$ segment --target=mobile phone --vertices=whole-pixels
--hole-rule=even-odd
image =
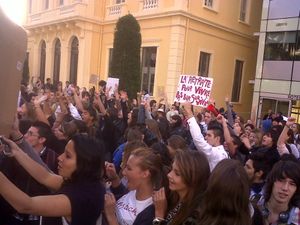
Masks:
[[[0,147],[4,148],[3,149],[3,153],[6,155],[10,155],[12,153],[10,148],[8,144],[1,135],[0,137]]]

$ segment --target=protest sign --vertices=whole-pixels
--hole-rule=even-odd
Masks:
[[[110,77],[107,79],[106,90],[109,90],[109,96],[113,95],[116,88],[117,87],[119,86],[119,79],[117,78],[112,78]]]
[[[196,106],[207,107],[209,103],[209,100],[212,87],[213,83],[213,79],[212,78],[204,77],[193,75],[181,75],[178,84],[177,90],[174,101],[179,102],[191,102],[191,104]]]
[[[95,85],[96,86],[98,82],[99,78],[99,76],[95,74],[91,74],[90,76],[89,83]]]

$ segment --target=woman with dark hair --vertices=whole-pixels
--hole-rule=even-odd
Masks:
[[[244,125],[245,133],[248,138],[250,134],[253,130],[254,132],[255,126],[252,124],[248,123]]]
[[[251,225],[249,202],[249,181],[245,170],[238,160],[224,159],[218,163],[212,172],[208,182],[207,189],[200,207],[200,216],[199,225],[213,225],[211,224],[220,225]]]
[[[138,108],[134,108],[128,113],[128,117],[127,121],[128,127],[133,127],[137,125],[138,117],[139,110]]]
[[[260,211],[263,222],[255,224],[289,224],[298,225],[300,224],[299,219],[300,214],[299,210],[300,196],[300,167],[296,160],[291,159],[286,157],[288,159],[283,159],[275,164],[268,176],[266,182],[264,189],[264,193],[262,199],[258,203],[258,207]]]
[[[13,142],[7,139],[3,140],[8,143],[11,150],[10,156],[15,158],[30,174],[36,180],[50,189],[57,192],[53,195],[31,197],[24,193],[8,180],[2,172],[0,172],[0,194],[20,213],[45,216],[50,217],[63,217],[64,224],[77,225],[94,225],[103,209],[105,189],[101,182],[104,164],[101,151],[103,147],[99,142],[84,135],[74,135],[66,146],[64,153],[59,156],[58,171],[59,175],[56,175],[49,171],[39,164],[34,161]]]
[[[97,111],[91,106],[87,107],[84,107],[81,116],[83,121],[85,122],[89,136],[94,137],[96,137],[96,133],[98,124],[98,118]]]
[[[262,138],[261,145],[253,147],[250,150],[251,153],[258,152],[265,153],[267,157],[269,162],[273,165],[280,159],[280,156],[277,149],[277,142],[281,133],[282,129],[282,127],[280,126],[274,126],[276,127],[272,127],[270,131],[263,134]]]
[[[168,204],[164,187],[154,194],[155,214],[156,218],[152,222],[156,225],[161,224],[169,224],[178,225],[183,224],[198,225],[198,207],[203,198],[203,194],[207,186],[207,182],[210,174],[210,168],[207,159],[205,155],[196,151],[186,151],[178,150],[175,156],[171,171],[168,174],[170,194],[170,200]]]
[[[236,136],[237,135],[238,137],[242,137],[240,136],[245,133],[245,129],[243,124],[240,122],[235,122],[233,125],[233,130]]]

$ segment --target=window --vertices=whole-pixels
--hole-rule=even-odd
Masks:
[[[70,69],[70,77],[69,81],[73,84],[77,84],[77,77],[78,59],[78,50],[79,42],[77,37],[74,37],[72,41],[71,46]]]
[[[296,46],[296,32],[268,32],[266,36],[266,42],[265,46],[264,59],[267,60],[277,60],[286,61],[293,60]]]
[[[247,21],[247,11],[249,0],[241,0],[240,11],[239,20],[245,22]]]
[[[49,0],[44,0],[44,9],[48,9],[49,7]]]
[[[243,70],[243,66],[244,62],[240,60],[236,60],[235,63],[234,79],[233,83],[231,99],[232,102],[239,102],[240,98],[240,93],[242,77]]]
[[[28,12],[31,13],[32,11],[32,0],[29,0],[28,3]]]
[[[45,73],[46,57],[46,44],[44,40],[41,42],[40,49],[40,78],[43,83],[45,80]]]
[[[204,0],[204,6],[211,8],[213,8],[213,0]]]
[[[295,60],[299,61],[300,59],[300,34],[298,30],[296,40],[297,40],[296,43],[294,55],[294,60]]]
[[[64,5],[64,0],[59,0],[59,4],[60,6]]]
[[[209,53],[204,52],[200,52],[200,57],[199,61],[198,74],[200,76],[208,77],[209,73],[210,58],[211,54]]]
[[[125,2],[125,0],[116,0],[116,4],[120,4]]]
[[[148,90],[149,93],[153,94],[154,84],[155,77],[156,57],[157,51],[157,47],[144,47],[142,50],[142,73],[141,86],[142,90]]]
[[[300,123],[300,101],[298,100],[293,100],[292,103],[291,116],[296,119],[296,122],[299,123]]]
[[[53,76],[53,83],[55,84],[59,81],[60,71],[60,66],[61,50],[61,44],[59,39],[57,39],[55,43],[54,57],[54,61]]]

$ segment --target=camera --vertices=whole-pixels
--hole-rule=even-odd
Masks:
[[[12,153],[10,148],[8,144],[1,135],[0,137],[0,148],[4,149],[3,150],[3,153],[6,155],[10,155]]]

